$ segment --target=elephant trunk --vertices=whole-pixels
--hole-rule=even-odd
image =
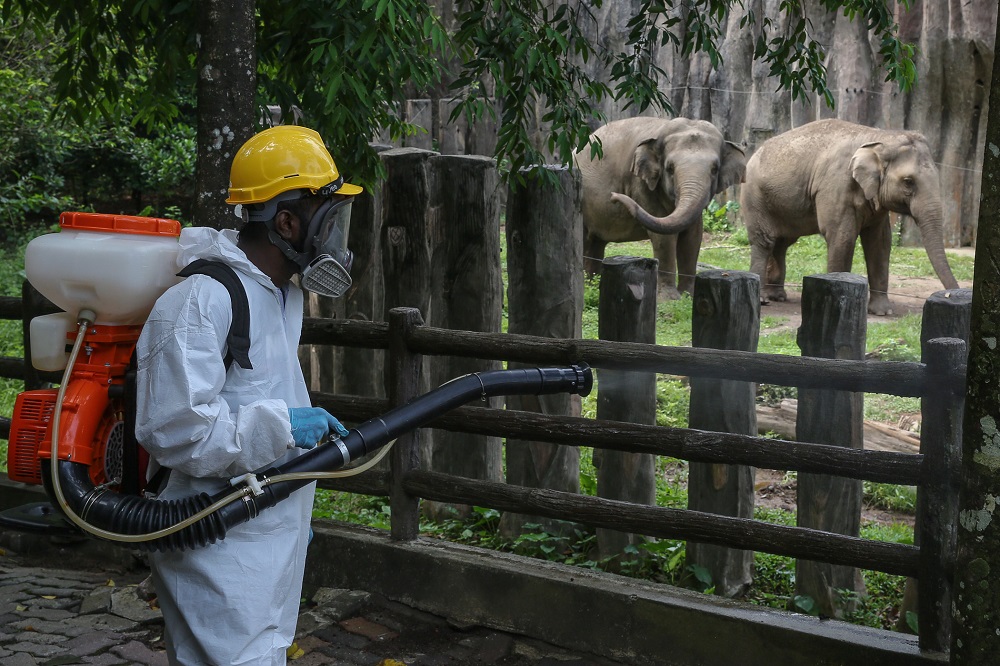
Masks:
[[[933,202],[923,206],[911,206],[911,213],[917,225],[920,229],[922,242],[930,260],[932,267],[946,289],[957,289],[959,285],[952,272],[948,263],[943,242],[943,214],[940,202]]]
[[[652,215],[629,196],[618,193],[611,193],[611,199],[623,205],[636,220],[644,227],[652,232],[664,234],[677,234],[701,220],[702,213],[708,204],[711,195],[709,189],[705,183],[696,178],[691,178],[681,183],[678,189],[677,203],[673,212],[664,217],[656,217]]]

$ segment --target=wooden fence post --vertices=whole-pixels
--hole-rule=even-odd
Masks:
[[[505,230],[507,242],[508,296],[508,333],[575,339],[582,335],[583,285],[581,183],[579,171],[562,167],[545,167],[559,182],[554,188],[543,179],[530,178],[525,185],[509,189]],[[506,443],[506,481],[511,484],[579,493],[579,448],[542,442],[508,439]],[[581,397],[564,393],[539,396],[512,395],[507,397],[507,408],[561,416],[580,416]],[[500,523],[501,534],[512,537],[520,534],[526,522],[538,524],[548,533],[562,535],[570,524],[541,517],[505,512]],[[525,367],[523,363],[510,362],[508,368]]]
[[[845,273],[808,276],[803,279],[802,324],[798,333],[798,343],[802,356],[863,360],[866,349],[868,286],[864,276]],[[796,435],[797,441],[836,445],[857,449],[863,449],[863,393],[809,389],[799,389]],[[799,526],[854,536],[859,536],[863,486],[860,480],[799,472],[797,479],[797,521]],[[854,599],[840,599],[838,589],[863,594],[864,582],[857,568],[798,559],[796,566],[796,585],[798,594],[812,597],[820,614],[838,618],[857,605]]]
[[[431,209],[436,217],[432,226],[430,286],[432,295],[428,322],[435,327],[482,332],[500,332],[502,321],[502,278],[500,252],[499,174],[492,158],[473,156],[434,156],[430,161],[434,197]],[[502,442],[500,437],[459,433],[438,430],[433,433],[430,458],[423,465],[435,471],[473,479],[499,481],[503,479]],[[430,379],[435,386],[465,374],[501,368],[500,361],[445,356],[436,358],[430,368]],[[465,505],[444,505],[426,502],[423,509],[429,517],[437,519],[468,515],[472,508]],[[481,406],[503,408],[503,396],[490,397]]]
[[[40,389],[47,384],[41,380],[38,372],[31,363],[30,320],[41,313],[41,304],[48,301],[25,279],[22,283],[22,306],[23,310],[22,321],[22,335],[24,351],[24,391]]]
[[[699,273],[694,281],[692,347],[750,351],[757,351],[760,323],[759,276],[748,272],[713,270]],[[692,377],[689,413],[689,427],[709,431],[756,435],[755,383]],[[743,518],[754,518],[754,468],[744,465],[692,462],[689,466],[688,489],[688,509]],[[753,570],[753,552],[691,542],[687,542],[687,562],[706,568],[711,574],[716,594],[731,597],[742,595],[751,585]]]
[[[354,198],[349,237],[349,247],[355,256],[351,270],[352,286],[340,301],[338,316],[348,319],[367,321],[385,321],[384,303],[385,293],[380,245],[382,222],[380,191],[367,191]],[[356,348],[334,347],[335,353],[333,361],[334,386],[337,393],[378,397],[385,395],[383,382],[385,355],[383,350]],[[376,146],[376,150],[388,148]]]
[[[388,359],[386,366],[385,387],[390,406],[394,408],[404,404],[421,393],[421,355],[409,351],[407,341],[413,329],[423,324],[419,310],[412,308],[396,308],[389,312],[389,336]],[[419,535],[419,498],[410,495],[403,488],[403,479],[407,472],[420,468],[420,451],[419,442],[422,430],[416,429],[399,436],[396,440],[391,453],[391,482],[390,498],[391,520],[391,538],[398,540],[413,540]]]
[[[599,302],[599,338],[603,340],[655,343],[657,261],[653,259],[615,256],[603,260]],[[597,418],[655,425],[656,411],[656,373],[603,369],[598,372]],[[606,450],[594,450],[594,461],[597,468],[597,493],[599,497],[643,504],[655,504],[655,457],[650,454],[637,454]],[[644,537],[598,527],[597,532],[599,557],[624,556],[626,546],[638,544]]]
[[[918,493],[917,532],[920,548],[920,575],[917,611],[920,648],[945,652],[950,644],[951,630],[952,590],[957,542],[957,527],[962,458],[962,421],[964,410],[964,396],[953,393],[954,377],[966,360],[967,346],[965,341],[955,338],[933,338],[923,346],[923,359],[931,379],[928,394],[922,398],[921,452],[924,456],[922,482]]]
[[[955,289],[935,292],[925,302],[922,310],[921,331],[921,356],[923,364],[929,363],[928,349],[929,341],[936,338],[956,338],[968,342],[971,318],[972,289]],[[937,397],[931,403],[925,395],[921,402],[922,421],[925,425],[929,414],[932,419],[945,419],[941,424],[935,423],[931,426],[934,437],[954,437],[960,452],[962,432],[961,418],[950,425],[947,420],[955,417],[949,412],[952,407],[950,397],[946,404],[940,404]],[[916,579],[908,578],[905,584],[903,597],[896,626],[899,631],[909,631],[908,614],[916,613],[919,618],[921,612],[918,607],[918,587],[928,587],[918,583]],[[929,497],[924,488],[917,487],[918,504],[915,524],[914,545],[920,545],[923,528],[921,522],[921,504]],[[928,434],[922,424],[921,433],[921,452],[927,451]],[[946,449],[952,445],[946,439],[932,446]],[[950,633],[950,613],[947,613],[945,631]],[[920,636],[925,636],[923,623],[919,623]],[[927,619],[937,627],[938,619]],[[932,482],[941,483],[942,479],[932,478]],[[947,648],[947,638],[943,646],[935,649]],[[931,633],[938,634],[938,629],[930,629]],[[950,431],[951,426],[957,428],[955,432]],[[938,450],[933,455],[942,455]]]
[[[384,284],[384,308],[386,312],[398,307],[412,307],[421,312],[425,322],[430,320],[431,222],[428,213],[432,196],[428,162],[434,152],[413,148],[385,150],[379,155],[387,171],[380,193],[381,213],[380,249]],[[420,439],[422,464],[427,464],[432,433],[427,430]],[[420,378],[419,394],[426,392],[430,384],[425,358]]]
[[[403,148],[384,151],[380,156],[387,170],[381,193],[381,211],[382,217],[381,246],[384,281],[384,306],[387,311],[397,307],[412,307],[418,309],[426,319],[429,313],[431,297],[430,278],[431,253],[430,249],[432,230],[428,213],[432,195],[428,161],[435,153],[421,149]]]
[[[956,338],[968,342],[970,329],[972,306],[972,289],[954,289],[938,291],[934,293],[926,300],[922,310],[921,333],[921,344],[922,350],[929,340],[936,338]]]

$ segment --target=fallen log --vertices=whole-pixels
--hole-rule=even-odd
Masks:
[[[904,453],[919,453],[920,439],[918,434],[883,423],[865,420],[864,425],[864,448],[869,450],[890,451]],[[778,407],[762,405],[757,406],[758,434],[774,433],[787,440],[796,440],[797,400],[788,399],[782,401]]]

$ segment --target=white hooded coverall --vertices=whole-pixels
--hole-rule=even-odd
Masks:
[[[246,290],[250,308],[251,371],[232,363],[227,372],[223,359],[232,316],[231,298],[225,287],[210,276],[194,275],[173,286],[158,299],[144,327],[137,346],[137,438],[158,464],[170,468],[169,482],[159,498],[165,500],[221,491],[231,478],[281,462],[305,452],[293,447],[288,408],[311,406],[297,355],[303,312],[303,292],[292,284],[284,295],[236,246],[236,232],[188,227],[181,232],[178,270],[199,258],[221,260],[236,270]],[[229,530],[224,540],[193,550],[150,554],[154,585],[165,621],[168,656],[173,665],[285,665],[286,648],[293,642],[298,612],[314,490],[312,483],[248,522]]]

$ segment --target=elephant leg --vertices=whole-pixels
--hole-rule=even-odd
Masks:
[[[677,289],[677,252],[678,238],[676,234],[669,235],[650,233],[649,237],[652,244],[654,257],[658,260],[658,273],[657,277],[658,293],[658,300],[676,300],[680,298],[680,294]]]
[[[762,305],[767,305],[770,301],[768,295],[768,267],[772,259],[772,252],[774,247],[774,243],[771,239],[757,238],[751,236],[751,260],[750,271],[758,275],[760,283],[760,300]]]
[[[766,284],[762,285],[762,289],[767,295],[768,300],[779,302],[787,302],[787,294],[784,287],[786,275],[786,257],[788,248],[794,241],[784,238],[778,238],[775,242],[771,255],[767,263]]]
[[[870,298],[867,312],[877,315],[891,315],[893,311],[888,295],[889,259],[891,247],[891,229],[887,219],[861,230],[860,237],[868,275]]]
[[[855,248],[857,237],[853,235],[842,234],[838,235],[831,234],[825,237],[827,244],[827,270],[829,273],[840,272],[850,272],[852,268]]]
[[[678,292],[683,293],[693,294],[695,277],[697,273],[698,258],[703,237],[703,222],[698,222],[678,235],[676,246],[678,281]]]
[[[584,234],[584,266],[587,273],[592,276],[600,273],[602,264],[605,254],[607,242],[602,240],[585,229]]]

